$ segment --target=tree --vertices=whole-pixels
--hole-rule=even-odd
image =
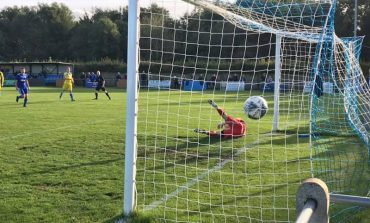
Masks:
[[[125,8],[120,8],[117,10],[106,10],[96,9],[93,16],[91,17],[92,21],[96,22],[100,19],[105,17],[110,19],[111,21],[117,25],[120,35],[119,44],[119,48],[120,52],[119,57],[126,61],[127,57],[127,41],[128,23],[127,25],[128,17],[128,9],[127,7]]]
[[[90,34],[91,36],[91,31],[93,24],[92,20],[89,18],[87,14],[85,14],[83,18],[80,19],[80,20],[74,27],[71,31],[70,34],[69,46],[68,49],[70,53],[70,59],[76,60],[79,61],[88,61],[93,59],[94,58],[92,54],[91,48],[92,44]]]
[[[74,27],[75,23],[72,14],[71,10],[63,4],[53,3],[51,5],[43,4],[39,4],[37,14],[40,19],[41,23],[37,31],[42,33],[42,49],[44,53],[42,56],[46,58],[50,56],[57,59],[67,59],[69,56],[68,48],[68,44],[70,36],[70,30]]]
[[[40,21],[35,10],[27,7],[15,8],[7,8],[3,10],[1,14],[0,27],[0,33],[2,33],[2,44],[0,49],[5,60],[22,60],[25,58],[33,57],[35,53],[39,51],[38,36],[35,30],[38,30]]]
[[[69,56],[67,50],[70,29],[74,26],[74,23],[72,13],[69,8],[62,4],[53,3],[52,5],[41,4],[36,7],[16,7],[3,9],[0,14],[0,33],[2,33],[2,46],[1,50],[4,60],[23,60],[24,58],[28,58],[28,60],[42,60],[47,58],[50,56],[57,59],[65,59]]]
[[[338,36],[343,37],[349,37],[353,36],[354,24],[354,0],[340,0],[337,5],[335,25],[336,32]],[[361,56],[362,60],[370,61],[370,47],[369,49],[370,43],[370,1],[366,0],[358,0],[358,19],[359,25],[358,36],[365,36],[364,43]]]
[[[108,58],[115,59],[119,59],[119,51],[120,49],[119,44],[120,34],[118,28],[116,24],[112,22],[112,20],[107,17],[101,17],[97,22],[93,24],[91,32],[91,38],[92,47],[91,45],[93,55],[97,58],[94,59]]]
[[[50,57],[59,60],[80,60],[84,61],[97,60],[104,58],[127,60],[127,26],[128,14],[127,7],[116,10],[108,10],[96,9],[91,17],[87,15],[77,21],[73,17],[71,11],[66,5],[54,3],[52,4],[40,4],[35,7],[9,7],[0,11],[0,60],[7,60],[44,60]],[[140,43],[142,60],[149,59],[174,63],[195,63],[195,55],[201,55],[197,59],[207,63],[205,58],[255,58],[258,52],[258,57],[263,57],[274,53],[267,47],[274,35],[268,34],[260,34],[249,31],[246,39],[246,31],[238,28],[231,24],[224,21],[222,17],[206,10],[197,10],[177,19],[172,18],[168,10],[153,3],[150,7],[141,9],[141,36]],[[354,0],[339,0],[336,10],[336,17],[335,24],[336,32],[340,37],[353,36],[353,16]],[[357,34],[365,36],[362,58],[370,61],[370,0],[359,0],[359,6],[360,30]],[[275,2],[291,2],[291,0],[277,1],[270,1],[271,7],[276,7]],[[308,6],[303,13],[312,13]],[[282,15],[287,13],[286,9],[279,11]],[[248,45],[248,51],[243,50],[244,45]],[[256,44],[261,46],[257,52]],[[302,7],[297,3],[296,8]],[[256,6],[254,10],[261,10]],[[249,1],[243,1],[245,5]]]

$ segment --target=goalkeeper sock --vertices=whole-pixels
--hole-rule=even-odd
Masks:
[[[63,95],[63,90],[60,94],[60,99],[61,99]]]

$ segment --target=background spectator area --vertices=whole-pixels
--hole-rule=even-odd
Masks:
[[[56,86],[57,80],[63,80],[63,75],[69,65],[73,72],[73,67],[74,67],[72,63],[54,62],[13,62],[11,63],[0,63],[0,67],[4,70],[4,73],[6,81],[6,85],[11,85],[14,81],[15,75],[19,73],[21,68],[25,67],[26,71],[29,75],[29,81],[31,86]]]

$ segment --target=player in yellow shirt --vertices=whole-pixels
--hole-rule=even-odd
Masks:
[[[60,94],[60,99],[62,98],[64,91],[69,91],[70,93],[70,95],[71,101],[75,101],[73,97],[72,88],[73,88],[74,80],[71,72],[71,68],[69,67],[67,67],[67,69],[65,73],[64,74],[64,80],[62,92]]]
[[[2,70],[0,70],[0,94],[1,96],[1,91],[5,81],[4,78],[4,76]]]

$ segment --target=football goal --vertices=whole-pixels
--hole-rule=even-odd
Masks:
[[[291,222],[296,220],[296,192],[305,179],[315,177],[324,181],[332,193],[369,196],[369,167],[370,89],[364,78],[359,62],[362,38],[340,38],[335,34],[334,25],[336,0],[171,0],[145,1],[127,0],[129,4],[128,49],[128,72],[125,170],[124,213],[136,211],[151,216],[160,222]],[[243,110],[244,101],[253,96],[260,96],[267,101],[268,109],[264,118],[249,119]],[[355,206],[335,204],[330,206],[331,219],[349,219],[363,210]],[[234,135],[236,122],[244,122],[245,132]]]

